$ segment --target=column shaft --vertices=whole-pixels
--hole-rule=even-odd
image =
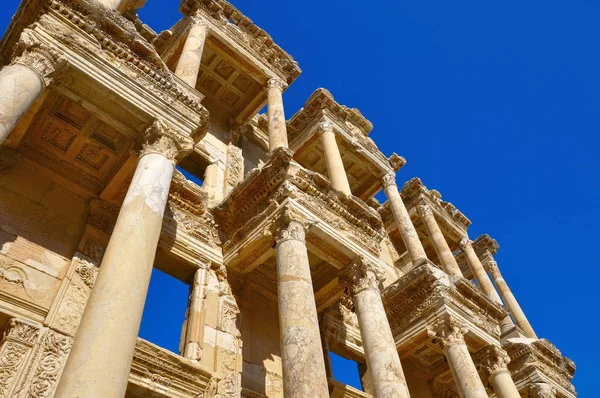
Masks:
[[[421,263],[427,259],[426,254],[417,232],[412,222],[409,214],[405,206],[397,187],[394,174],[385,175],[382,181],[385,193],[390,203],[391,209],[402,239],[410,257],[413,267]]]
[[[285,398],[306,397],[329,397],[328,387],[315,301],[310,272],[308,257],[304,239],[305,233],[303,223],[295,218],[290,218],[291,210],[287,208],[280,217],[281,226],[278,232],[277,243],[277,270],[279,321],[281,336],[281,347],[284,393]]]
[[[184,357],[194,360],[200,360],[202,356],[202,346],[204,334],[205,301],[207,290],[206,284],[207,280],[207,271],[206,266],[203,266],[196,271],[191,291],[188,308],[188,314],[186,328],[184,352]]]
[[[101,4],[110,9],[117,10],[121,4],[124,0],[98,0],[100,4]]]
[[[523,331],[528,338],[538,339],[532,327],[514,296],[502,276],[496,263],[492,260],[488,260],[486,264],[496,286],[503,300],[510,312],[516,325]]]
[[[270,79],[268,83],[268,117],[269,151],[273,151],[276,147],[283,147],[288,148],[288,141],[286,123],[283,104],[282,94],[285,84],[283,81],[276,79]]]
[[[508,370],[502,370],[492,375],[491,375],[489,379],[498,398],[520,398],[520,395],[512,378]]]
[[[356,263],[352,264],[348,270],[351,290],[353,294],[355,308],[358,319],[367,365],[372,381],[375,397],[386,397],[409,398],[410,396],[399,357],[377,284],[379,280],[383,279],[381,274],[377,270],[376,265],[366,262],[360,258]]]
[[[166,128],[159,122],[155,122],[147,132],[146,142],[132,181],[123,203],[113,232],[102,261],[96,281],[89,298],[56,394],[56,398],[93,397],[125,397],[130,370],[160,233],[174,167],[174,158],[178,149],[168,136],[161,135]]]
[[[65,69],[66,61],[50,47],[42,43],[32,29],[24,29],[15,48],[19,55],[11,63],[0,70],[0,145],[6,139],[24,113],[28,110],[36,99],[41,95],[45,88],[53,84],[58,75]]]
[[[488,398],[488,396],[466,345],[463,340],[461,343],[457,342],[448,345],[443,349],[453,376],[459,394],[461,398]]]
[[[500,304],[502,303],[502,301],[477,255],[473,249],[472,242],[467,238],[465,238],[460,241],[460,246],[465,256],[466,261],[472,272],[479,286],[486,296]]]
[[[332,124],[326,122],[320,124],[321,139],[325,156],[326,163],[330,180],[333,188],[345,193],[347,195],[351,195],[351,191],[339,148],[336,139]]]
[[[192,87],[196,87],[197,80],[200,69],[201,61],[205,42],[207,34],[207,27],[205,22],[199,19],[195,23],[190,30],[176,67],[175,74]]]
[[[432,240],[434,247],[442,266],[447,274],[458,277],[463,275],[460,269],[437,222],[429,205],[419,205],[418,209],[421,217]]]

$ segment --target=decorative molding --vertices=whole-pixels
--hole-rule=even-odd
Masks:
[[[32,29],[27,28],[23,30],[19,39],[15,47],[14,57],[11,64],[18,64],[23,65],[33,70],[40,78],[46,87],[56,84],[64,73],[67,67],[67,61],[54,47],[44,44],[34,32]]]
[[[506,352],[501,348],[495,345],[491,345],[479,351],[475,356],[475,359],[479,369],[481,369],[484,373],[485,377],[489,379],[493,377],[498,373],[502,371],[508,371],[508,363],[510,362],[510,358]]]
[[[284,91],[287,87],[287,85],[283,80],[275,78],[268,79],[267,86],[269,90],[277,88],[279,91]]]
[[[169,127],[160,119],[156,119],[151,126],[147,128],[139,144],[141,145],[140,158],[149,154],[158,154],[162,155],[175,164],[184,157],[193,151],[193,140],[189,137],[185,137]]]
[[[385,279],[385,272],[374,263],[363,256],[358,256],[353,263],[348,266],[344,273],[344,278],[352,294],[356,295],[367,289],[374,289],[379,290],[379,287]]]
[[[446,315],[427,326],[427,333],[433,338],[434,342],[439,344],[444,350],[453,345],[465,345],[464,335],[468,332],[467,324],[450,315]]]
[[[385,175],[384,175],[381,180],[382,184],[383,187],[386,188],[393,185],[397,187],[396,178],[396,174],[394,173],[389,173]]]

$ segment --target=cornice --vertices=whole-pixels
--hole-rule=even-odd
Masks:
[[[143,76],[143,80],[135,79],[137,83],[157,97],[169,103],[178,103],[200,121],[191,133],[194,138],[198,138],[205,133],[208,127],[208,113],[201,103],[203,96],[178,78],[167,68],[154,48],[136,29],[136,25],[115,11],[105,9],[94,0],[26,0],[21,5],[12,20],[0,44],[0,53],[4,64],[12,59],[16,44],[22,31],[28,27],[43,33],[58,51],[64,53],[66,60],[76,67],[83,64],[76,57],[84,58],[88,68],[94,64],[93,59],[104,59],[101,63],[95,62],[104,74],[111,71],[103,66],[107,63],[117,64],[120,72],[132,77]],[[89,75],[94,72],[86,71]],[[145,85],[141,81],[148,81]]]
[[[186,16],[205,16],[212,28],[218,30],[224,35],[245,50],[282,79],[289,85],[300,75],[301,71],[297,63],[291,56],[275,43],[269,34],[253,23],[251,19],[245,16],[231,4],[224,0],[182,0],[179,10]]]

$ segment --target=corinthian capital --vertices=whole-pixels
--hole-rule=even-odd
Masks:
[[[324,122],[320,122],[318,127],[317,130],[318,133],[321,134],[325,132],[328,132],[333,131],[333,125],[331,122],[323,121]]]
[[[452,345],[461,344],[465,344],[464,336],[468,331],[467,326],[461,321],[452,316],[445,316],[427,327],[428,334],[433,338],[435,342],[441,345],[443,350]]]
[[[499,269],[497,264],[496,262],[491,255],[486,255],[481,261],[483,266],[486,271],[487,272],[492,275],[499,273]]]
[[[165,123],[157,118],[147,130],[140,141],[141,146],[140,157],[153,153],[162,155],[175,164],[193,150],[193,142],[191,138],[182,135],[167,126]]]
[[[504,350],[499,347],[494,345],[491,345],[476,353],[476,359],[480,368],[488,378],[493,376],[499,372],[508,370],[507,366],[510,361],[508,354]]]
[[[277,218],[275,237],[276,243],[279,244],[288,240],[296,240],[305,242],[306,233],[311,226],[315,224],[315,222],[307,219],[302,213],[289,206],[285,206],[280,212]]]
[[[459,246],[460,248],[463,252],[469,248],[473,248],[472,247],[473,242],[470,239],[466,238],[462,238],[459,243]]]
[[[267,87],[268,89],[277,88],[281,91],[283,91],[287,86],[287,85],[283,80],[276,78],[270,78],[267,83]]]
[[[385,274],[383,270],[378,267],[375,263],[367,259],[363,256],[359,256],[351,265],[349,265],[345,272],[344,277],[352,294],[356,295],[365,290],[370,288],[379,289],[379,284],[385,280]]]
[[[433,212],[429,204],[423,203],[418,205],[417,210],[419,214],[422,218],[430,216],[433,216]]]
[[[383,187],[385,188],[391,185],[397,186],[396,180],[396,176],[394,173],[391,173],[384,175],[381,180]]]
[[[29,68],[39,75],[45,86],[48,87],[58,82],[60,78],[66,69],[67,65],[66,59],[53,47],[43,43],[31,29],[24,29],[15,48],[14,58],[10,64],[16,64],[23,65]]]

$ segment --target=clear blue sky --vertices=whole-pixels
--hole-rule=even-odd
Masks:
[[[598,311],[600,195],[599,183],[600,105],[600,3],[595,0],[545,0],[486,2],[470,0],[451,2],[438,0],[369,2],[346,0],[264,0],[233,3],[265,30],[298,61],[304,72],[284,96],[287,116],[291,116],[317,87],[327,87],[340,103],[359,108],[375,125],[372,137],[387,156],[394,150],[409,161],[398,177],[400,183],[418,175],[428,187],[437,189],[471,219],[470,237],[489,232],[502,246],[496,258],[507,280],[539,336],[547,338],[578,365],[574,382],[581,397],[594,397],[597,384],[593,379],[600,356]],[[146,315],[141,335],[155,341],[176,341],[182,314],[171,309],[185,306],[185,292],[178,283],[156,276],[153,285],[149,305],[167,315],[173,314],[174,330],[166,319],[158,326]],[[179,17],[177,0],[150,0],[140,13],[142,20],[158,31],[169,28]],[[2,31],[17,6],[18,0],[3,0],[0,9]]]

